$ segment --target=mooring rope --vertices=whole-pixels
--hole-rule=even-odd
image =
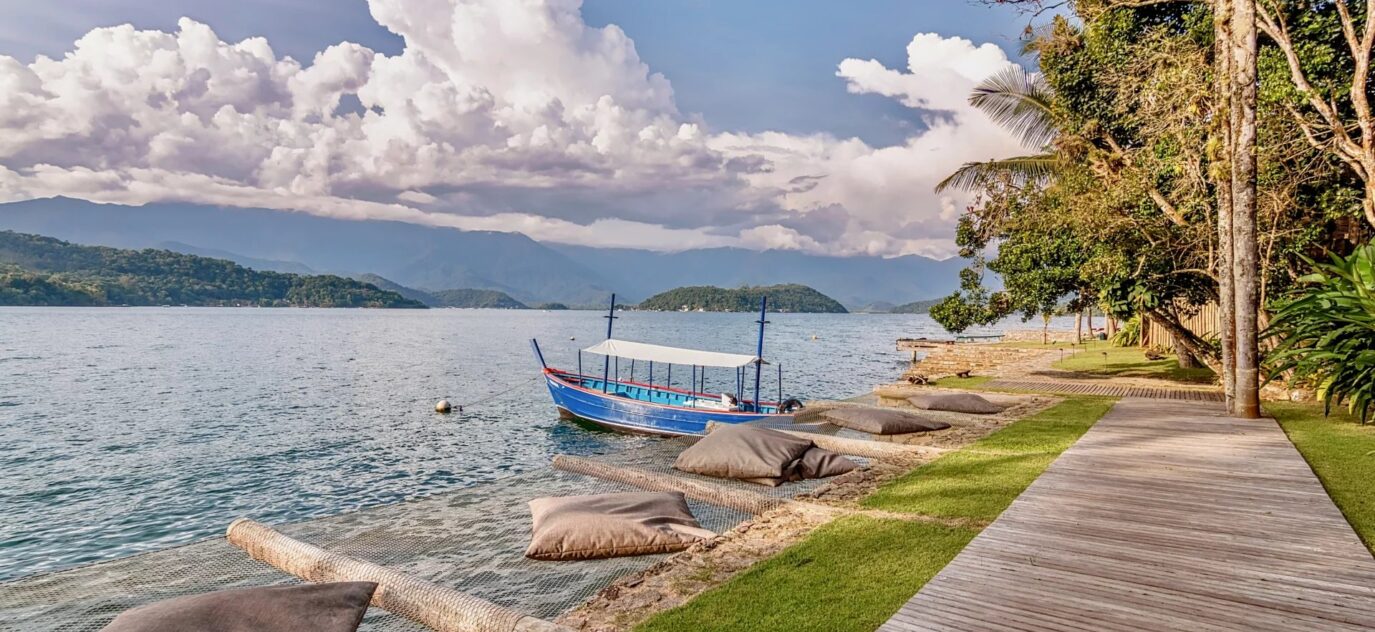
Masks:
[[[482,398],[466,403],[456,405],[455,410],[459,413],[463,413],[466,408],[488,403],[511,393],[530,383],[545,378],[542,374],[529,379],[518,382],[505,389],[489,394]]]

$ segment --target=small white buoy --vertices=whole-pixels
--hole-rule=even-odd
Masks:
[[[449,401],[444,398],[436,403],[435,408],[435,412],[447,414],[451,412],[451,405]]]
[[[574,336],[570,336],[569,340],[571,341],[576,340],[576,337]]]

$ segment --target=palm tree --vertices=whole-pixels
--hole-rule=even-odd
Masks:
[[[949,189],[974,190],[996,179],[1007,179],[1016,184],[1048,182],[1062,164],[1050,145],[1061,132],[1054,121],[1051,110],[1052,91],[1040,74],[1029,73],[1020,66],[1014,65],[983,80],[974,90],[969,98],[969,103],[985,113],[991,119],[1018,137],[1024,145],[1043,148],[1040,153],[986,161],[966,163],[936,186],[937,193]]]

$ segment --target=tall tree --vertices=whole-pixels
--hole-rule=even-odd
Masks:
[[[1260,417],[1259,386],[1258,310],[1259,306],[1258,273],[1259,269],[1256,223],[1257,198],[1256,119],[1257,93],[1257,59],[1256,0],[1233,0],[1230,14],[1229,69],[1231,86],[1230,109],[1231,234],[1232,278],[1234,334],[1234,390],[1232,415],[1245,418]]]

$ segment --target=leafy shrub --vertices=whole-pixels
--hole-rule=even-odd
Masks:
[[[1132,317],[1124,322],[1122,326],[1112,337],[1110,341],[1113,346],[1120,347],[1134,347],[1139,345],[1141,341],[1142,325],[1142,318],[1138,315]]]
[[[1317,383],[1318,393],[1329,413],[1333,404],[1346,403],[1348,410],[1366,422],[1375,402],[1375,241],[1359,248],[1348,257],[1333,256],[1331,264],[1311,262],[1316,272],[1302,278],[1290,302],[1279,309],[1263,336],[1276,340],[1276,346],[1267,359],[1271,378],[1292,370],[1294,379]]]

